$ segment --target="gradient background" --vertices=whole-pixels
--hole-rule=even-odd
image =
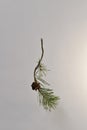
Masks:
[[[87,130],[87,68],[87,0],[0,0],[0,130]],[[58,106],[56,110],[51,112],[47,112],[40,106],[39,106],[37,93],[31,89],[31,84],[33,81],[33,70],[39,58],[41,53],[40,46],[40,40],[41,36],[44,40],[44,50],[45,48],[44,62],[48,67],[52,71],[48,72],[47,79],[51,84],[51,88],[53,88],[56,95],[59,95],[61,99]]]

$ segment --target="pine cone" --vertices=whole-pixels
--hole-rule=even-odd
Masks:
[[[33,82],[31,86],[32,88],[32,90],[39,90],[40,86],[40,83],[34,82]]]

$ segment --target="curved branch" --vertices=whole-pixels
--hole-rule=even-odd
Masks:
[[[34,70],[34,81],[37,82],[36,76],[36,72],[40,65],[44,54],[43,43],[43,39],[41,37],[41,48],[42,52],[41,57],[37,65]]]

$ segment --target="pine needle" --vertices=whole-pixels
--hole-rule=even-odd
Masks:
[[[55,96],[53,91],[52,90],[52,89],[45,88],[41,88],[37,91],[39,91],[39,101],[42,106],[43,104],[44,109],[51,111],[51,109],[55,109],[57,105],[58,102],[57,102],[60,98],[57,96]]]

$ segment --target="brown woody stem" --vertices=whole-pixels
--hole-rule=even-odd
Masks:
[[[44,54],[43,43],[43,39],[41,37],[41,49],[42,51],[41,58],[40,58],[38,63],[34,70],[34,81],[37,82],[36,76],[36,72],[40,65]]]

